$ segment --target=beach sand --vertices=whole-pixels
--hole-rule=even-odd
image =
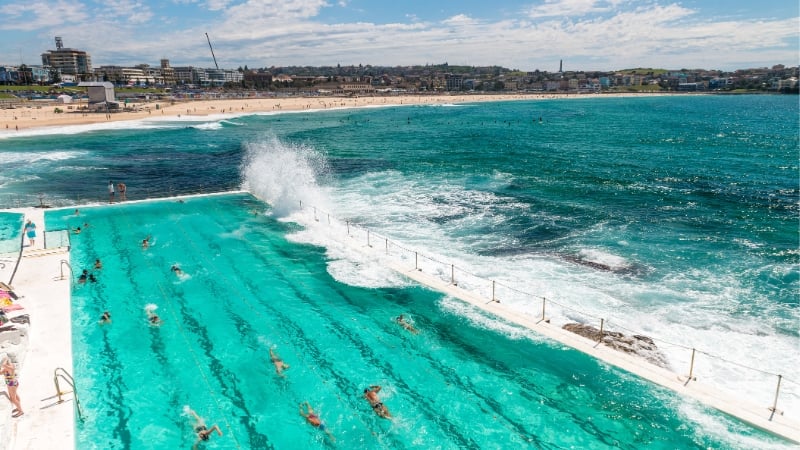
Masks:
[[[85,101],[68,104],[29,102],[23,102],[21,106],[11,109],[0,109],[0,134],[12,134],[16,132],[33,128],[90,124],[115,121],[123,121],[162,117],[200,117],[212,115],[286,111],[317,110],[335,108],[352,108],[373,106],[435,104],[452,104],[497,101],[532,100],[573,98],[622,97],[636,97],[674,94],[555,94],[533,93],[529,94],[488,94],[371,96],[351,97],[283,97],[270,98],[256,97],[240,99],[181,99],[127,104],[131,111],[109,113],[86,113],[78,112],[80,107],[86,106]],[[56,107],[65,112],[55,113]]]

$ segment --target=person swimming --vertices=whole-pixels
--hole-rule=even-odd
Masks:
[[[203,419],[187,405],[183,408],[185,412],[192,415],[195,419],[194,431],[197,437],[197,439],[193,446],[193,449],[197,449],[199,444],[203,441],[208,441],[213,432],[217,432],[220,437],[223,434],[217,423],[211,427],[207,427]]]
[[[285,376],[282,371],[289,368],[289,365],[284,362],[271,347],[269,350],[270,359],[274,366],[277,374],[282,377]]]
[[[404,315],[402,314],[395,318],[395,321],[408,331],[414,334],[418,334],[419,332],[412,324],[405,320]]]
[[[170,270],[174,273],[179,276],[183,274],[184,273],[180,267],[176,264],[173,264]]]
[[[111,315],[108,311],[104,311],[100,319],[100,324],[106,324],[111,323]]]
[[[369,403],[375,413],[379,416],[386,419],[391,419],[391,415],[387,408],[381,401],[377,394],[381,390],[381,386],[377,385],[373,385],[368,388],[364,388],[364,397]]]
[[[324,423],[319,416],[315,413],[313,409],[308,402],[304,402],[299,405],[299,411],[300,415],[304,417],[308,423],[324,432],[329,436],[332,441],[335,441],[335,437],[331,433],[326,427]],[[302,409],[305,405],[306,410]]]
[[[159,316],[154,311],[159,307],[154,304],[149,304],[145,306],[145,309],[149,324],[155,326],[159,326],[163,323]]]
[[[87,269],[84,269],[81,275],[79,276],[78,281],[79,284],[83,284],[88,280],[89,274],[89,273]]]
[[[94,268],[100,270],[98,269],[102,269],[102,263],[100,259],[96,259],[95,263],[94,264]]]

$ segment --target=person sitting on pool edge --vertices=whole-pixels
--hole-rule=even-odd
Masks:
[[[208,441],[213,432],[217,432],[219,436],[224,435],[217,424],[208,429],[203,419],[194,411],[189,407],[185,405],[185,411],[194,416],[196,422],[194,427],[194,431],[197,436],[197,440],[193,446],[193,450],[196,450],[202,441]]]
[[[385,405],[381,401],[377,394],[381,390],[381,386],[377,385],[373,385],[368,388],[364,388],[364,397],[369,403],[375,413],[379,416],[386,419],[391,419],[391,415]]]
[[[271,361],[275,367],[276,373],[280,376],[285,376],[282,371],[289,368],[289,365],[284,362],[271,347],[269,351]]]
[[[313,410],[313,409],[308,402],[304,402],[299,405],[299,411],[300,415],[304,417],[308,423],[326,433],[332,441],[335,441],[335,438],[327,428],[320,418]],[[302,410],[305,405],[306,411]]]

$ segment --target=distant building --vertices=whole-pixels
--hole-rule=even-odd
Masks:
[[[92,73],[91,59],[89,54],[84,51],[73,49],[63,47],[63,43],[61,37],[55,37],[56,46],[56,50],[51,50],[41,55],[43,65],[52,67],[59,70],[61,74],[84,75]]]
[[[445,77],[445,85],[447,91],[458,91],[462,90],[463,84],[463,76],[456,74],[447,74]]]

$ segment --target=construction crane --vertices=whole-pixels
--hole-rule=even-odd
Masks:
[[[208,41],[209,46],[211,51],[212,57],[214,61],[216,69],[219,69],[215,56],[213,51],[213,47],[211,45],[210,39],[208,35],[208,33],[205,33],[206,36]]]

